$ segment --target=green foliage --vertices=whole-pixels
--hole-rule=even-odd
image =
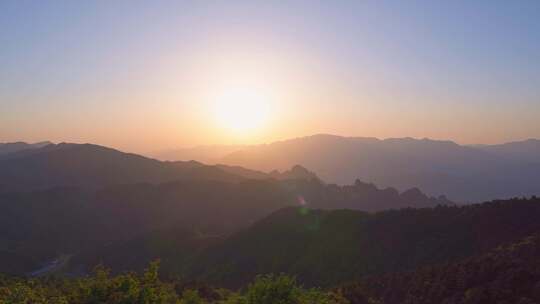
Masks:
[[[244,302],[239,301],[231,303],[261,304],[345,304],[349,302],[341,296],[331,293],[325,292],[319,289],[305,289],[298,285],[295,278],[282,274],[280,275],[269,275],[257,276],[254,282],[249,285],[247,289]]]
[[[235,294],[232,294],[223,301],[222,300],[221,304],[247,304],[247,301],[245,297],[239,294]]]
[[[299,291],[295,279],[285,275],[273,276],[275,275],[268,275],[264,276],[257,276],[254,282],[248,286],[246,296],[247,300],[247,304],[292,304],[299,303]]]
[[[314,303],[323,304],[347,304],[350,302],[343,297],[343,296],[338,294],[325,292],[321,290],[317,289],[309,289],[302,293],[300,297],[300,303],[305,304],[310,304]]]
[[[158,277],[159,262],[152,262],[144,273],[140,276],[133,273],[128,273],[111,277],[108,270],[102,266],[98,266],[94,269],[94,273],[91,277],[70,280],[49,278],[40,280],[6,279],[0,290],[0,304],[60,304],[67,303],[94,304],[102,303],[113,304],[173,304],[177,303],[178,298],[171,284],[160,281]]]
[[[199,296],[199,295],[198,291],[194,290],[187,290],[182,294],[182,298],[180,302],[182,304],[202,304],[206,302]]]
[[[259,276],[246,288],[244,293],[238,293],[222,289],[215,289],[201,283],[166,282],[159,279],[159,261],[154,261],[148,266],[143,274],[127,273],[111,276],[109,270],[100,265],[95,268],[93,273],[90,277],[73,279],[49,278],[36,279],[6,278],[0,277],[0,304],[69,304],[73,303],[82,304],[347,304],[347,301],[335,294],[316,289],[305,289],[298,285],[294,278],[284,275],[265,275]]]

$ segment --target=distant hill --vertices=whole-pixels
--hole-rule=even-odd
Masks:
[[[519,160],[523,162],[536,163],[540,163],[540,140],[536,139],[527,139],[529,140],[508,143],[496,145],[478,145],[474,147],[490,153],[509,160]]]
[[[146,182],[151,183],[160,183],[181,180],[210,180],[234,182],[246,179],[280,178],[284,177],[243,169],[224,166],[209,166],[194,161],[182,162],[163,162],[134,154],[126,153],[109,148],[90,144],[73,144],[63,143],[56,145],[50,144],[40,148],[24,149],[5,154],[0,160],[0,187],[4,189],[22,190],[43,189],[59,186],[73,186],[95,188],[118,184],[129,184]]]
[[[31,144],[23,142],[4,143],[0,143],[0,158],[1,158],[8,154],[17,152],[25,150],[36,149],[52,144],[52,143],[48,141],[43,141],[45,142],[42,142]]]
[[[207,181],[231,183],[238,183],[251,180],[268,180],[271,185],[273,180],[282,182],[277,185],[281,192],[285,192],[311,207],[322,208],[348,208],[369,211],[408,207],[426,207],[452,203],[443,196],[435,198],[429,197],[416,188],[409,189],[400,194],[395,188],[378,189],[375,185],[362,182],[358,180],[352,186],[340,186],[333,184],[327,184],[320,180],[316,174],[299,165],[294,165],[291,169],[266,173],[237,166],[221,165],[207,165],[194,161],[165,162],[100,146],[87,144],[64,144],[48,145],[42,148],[15,152],[0,161],[0,191],[15,191],[42,190],[54,187],[76,187],[93,191],[102,188],[116,185],[151,184],[160,184],[181,181]],[[128,185],[125,190],[130,190]],[[208,189],[211,193],[214,189]]]
[[[0,158],[0,190],[36,190],[62,186],[82,187],[96,189],[111,185],[141,183],[152,183],[156,184],[184,180],[208,180],[228,182],[237,182],[249,179],[275,179],[279,180],[296,179],[319,179],[315,174],[300,166],[291,166],[292,169],[279,172],[275,170],[269,173],[247,169],[239,166],[217,165],[208,165],[195,161],[161,161],[101,146],[89,144],[76,144],[62,143],[57,145],[51,144],[40,147],[19,150],[7,153]]]
[[[419,187],[431,195],[446,194],[450,199],[462,202],[477,201],[540,194],[540,184],[535,181],[540,180],[540,162],[536,162],[539,156],[538,141],[534,140],[497,146],[464,146],[448,141],[405,138],[380,140],[375,138],[344,137],[329,135],[316,135],[277,142],[266,145],[251,146],[228,154],[221,159],[221,163],[246,167],[267,172],[275,169],[284,170],[296,164],[310,168],[323,180],[330,183],[345,184],[357,178],[383,186],[392,186],[402,190],[414,187]]]
[[[226,172],[234,174],[250,179],[270,179],[268,178],[279,180],[304,180],[308,181],[313,180],[319,180],[318,176],[314,173],[299,165],[295,165],[289,170],[285,170],[281,172],[277,170],[274,170],[268,173],[244,168],[239,166],[232,166],[219,164],[214,166]]]

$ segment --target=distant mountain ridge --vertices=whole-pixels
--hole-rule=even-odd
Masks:
[[[46,146],[52,144],[52,142],[46,141],[42,141],[44,142],[40,142],[31,144],[24,142],[1,143],[0,144],[0,158],[4,155],[21,151],[26,150],[34,149],[38,149]]]
[[[309,168],[323,180],[329,183],[345,184],[357,178],[383,186],[392,186],[402,190],[414,187],[419,187],[431,195],[446,194],[450,199],[463,202],[478,201],[540,194],[540,184],[536,182],[540,177],[540,140],[530,140],[499,145],[477,146],[469,146],[459,145],[453,142],[424,139],[402,138],[381,139],[364,137],[343,137],[334,135],[320,134],[261,145],[241,147],[235,152],[223,154],[216,162],[231,165],[236,165],[263,171],[284,170],[296,164]]]
[[[495,145],[477,145],[476,147],[480,149],[497,155],[509,159],[518,159],[524,162],[536,163],[540,163],[540,139],[528,139],[528,140],[513,142]]]
[[[194,166],[188,162],[182,162],[168,163],[146,158],[135,154],[125,153],[112,149],[100,146],[88,144],[76,144],[62,143],[55,145],[48,145],[38,149],[24,150],[9,154],[0,160],[0,184],[9,189],[23,190],[42,189],[58,186],[79,186],[97,188],[113,184],[125,184],[145,182],[157,183],[183,179],[194,179],[237,180],[241,178],[208,166]]]
[[[233,182],[248,179],[260,179],[317,178],[317,176],[297,167],[296,171],[274,172],[270,174],[242,168],[223,165],[207,165],[194,161],[185,161],[165,162],[92,144],[81,144],[61,143],[29,147],[25,144],[19,145],[22,149],[12,149],[10,153],[5,153],[0,159],[0,189],[25,190],[45,189],[50,187],[67,186],[98,188],[118,184],[149,183],[162,183],[181,180],[209,180]]]
[[[379,140],[375,138],[347,137],[321,134],[263,145],[249,146],[226,146],[215,165],[187,161],[163,162],[129,153],[117,154],[122,152],[94,145],[52,144],[46,142],[35,144],[16,143],[0,145],[4,152],[0,156],[0,189],[32,187],[42,189],[50,186],[92,184],[96,186],[119,183],[152,182],[158,183],[187,178],[227,180],[270,178],[280,179],[293,178],[288,171],[298,164],[313,171],[301,173],[303,179],[318,178],[328,183],[347,184],[358,178],[385,187],[394,187],[401,191],[416,187],[420,188],[431,196],[445,195],[453,201],[468,202],[540,194],[540,185],[535,181],[540,180],[540,140],[533,139],[499,145],[462,146],[450,141],[440,141],[408,138]],[[219,155],[220,146],[209,146],[192,149],[204,159],[210,154]],[[70,175],[62,170],[67,167],[84,171],[86,181],[80,180],[81,174]],[[18,176],[21,170],[15,169],[24,162],[26,175]],[[67,149],[72,149],[68,158],[61,156]],[[54,176],[42,175],[52,170],[56,172]],[[96,154],[102,155],[103,159],[91,159]],[[204,152],[208,148],[212,153]],[[75,157],[75,150],[80,153]]]
[[[167,161],[188,160],[195,160],[206,163],[218,163],[223,156],[248,147],[250,146],[246,145],[205,145],[203,146],[199,146],[188,148],[176,149],[172,150],[160,151],[152,153],[149,153],[150,156],[158,159]]]
[[[290,169],[281,171],[276,170],[266,173],[238,166],[220,165],[208,165],[195,161],[185,161],[165,162],[97,145],[61,143],[56,145],[50,144],[41,148],[23,150],[8,154],[0,161],[0,191],[13,190],[17,191],[40,190],[55,187],[80,187],[84,189],[94,190],[110,186],[148,183],[156,185],[166,183],[182,181],[211,181],[233,183],[251,180],[278,180],[286,190],[302,196],[310,204],[319,208],[358,208],[359,203],[366,212],[391,208],[432,206],[451,203],[445,197],[431,198],[414,187],[401,194],[394,188],[380,189],[372,184],[364,183],[357,179],[353,186],[341,186],[325,183],[314,173],[300,165],[294,165]]]

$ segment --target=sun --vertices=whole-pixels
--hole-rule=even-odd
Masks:
[[[237,134],[245,134],[253,132],[263,127],[270,117],[271,103],[269,95],[260,90],[252,88],[245,87],[241,88],[228,89],[222,92],[215,97],[214,106],[215,117],[220,126],[229,130]]]

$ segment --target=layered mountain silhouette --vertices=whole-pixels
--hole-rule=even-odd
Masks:
[[[357,180],[354,184],[345,186],[324,183],[312,172],[298,165],[288,170],[265,173],[236,166],[218,165],[206,165],[195,161],[179,162],[164,162],[99,146],[87,144],[51,144],[41,148],[21,150],[7,154],[0,161],[0,225],[0,253],[6,258],[0,261],[0,271],[27,271],[61,253],[75,254],[82,259],[89,250],[101,250],[107,244],[130,244],[135,240],[155,239],[146,235],[154,231],[166,231],[173,228],[198,235],[225,236],[246,227],[278,209],[290,206],[301,206],[323,209],[339,209],[344,208],[368,211],[414,207],[430,207],[452,203],[444,197],[430,198],[415,187],[402,193],[392,188],[380,189],[374,185]]]
[[[231,147],[223,150],[221,156],[216,152],[218,148],[212,147],[212,154],[216,156],[214,162],[241,166],[263,171],[284,170],[296,164],[310,168],[323,180],[329,183],[345,184],[356,178],[383,186],[392,186],[402,190],[417,186],[432,195],[446,194],[450,199],[462,202],[479,201],[520,196],[528,196],[540,193],[540,148],[539,140],[530,140],[499,145],[465,146],[449,141],[441,141],[426,139],[401,138],[380,140],[375,138],[345,137],[323,134],[277,142],[270,144],[245,147],[238,147],[237,151],[230,153]],[[188,155],[179,150],[178,159]]]
[[[63,144],[50,145],[37,149],[19,151],[5,155],[0,161],[0,183],[4,188],[20,190],[43,189],[56,186],[78,186],[96,188],[116,184],[127,184],[145,182],[158,183],[176,180],[191,179],[225,180],[236,181],[242,178],[223,171],[218,168],[194,162],[163,162],[131,154],[100,146],[88,144]]]
[[[244,286],[259,274],[282,273],[297,277],[300,284],[333,288],[352,303],[478,303],[532,301],[538,299],[538,236],[540,232],[540,202],[539,198],[502,200],[459,206],[443,196],[433,197],[407,184],[421,181],[438,189],[471,190],[465,196],[477,196],[510,191],[536,191],[536,160],[533,152],[536,140],[499,146],[460,146],[455,143],[408,139],[381,140],[320,135],[262,146],[244,148],[223,158],[225,164],[209,165],[196,161],[162,161],[91,144],[48,144],[41,146],[20,145],[0,156],[0,274],[35,276],[48,274],[51,268],[61,265],[57,273],[84,277],[99,263],[111,268],[112,272],[143,271],[152,260],[161,259],[163,277],[177,277],[235,289]],[[400,187],[378,186],[372,180],[391,181],[394,177]],[[331,175],[351,178],[349,182],[331,183]],[[297,165],[296,161],[324,169],[320,178],[310,166]],[[256,169],[234,164],[238,159]]]
[[[223,183],[237,183],[255,180],[266,181],[270,184],[278,184],[281,190],[302,200],[302,203],[319,208],[348,208],[375,211],[389,208],[422,207],[452,203],[443,196],[436,198],[428,197],[415,187],[400,193],[394,188],[379,189],[374,185],[356,180],[355,184],[350,186],[340,186],[333,184],[327,184],[320,180],[316,174],[299,165],[292,166],[292,168],[281,172],[276,170],[266,173],[237,166],[219,165],[207,165],[194,161],[165,162],[100,146],[87,144],[62,144],[55,145],[51,144],[38,149],[24,150],[8,154],[0,161],[0,185],[4,191],[15,191],[40,190],[56,187],[76,187],[88,190],[95,190],[114,185],[151,184],[156,185],[165,183],[185,181],[209,181]],[[202,182],[201,187],[206,186]]]
[[[402,176],[435,178],[428,185],[439,185],[436,177],[443,174],[451,187],[458,177],[473,184],[464,189],[476,190],[475,177],[488,176],[485,187],[520,181],[519,173],[534,178],[535,155],[515,151],[534,150],[536,141],[499,146],[466,147],[449,142],[407,139],[386,140],[349,138],[322,135],[264,146],[250,147],[222,158],[229,164],[208,165],[195,161],[162,161],[91,144],[49,144],[38,146],[21,145],[1,155],[0,164],[0,273],[31,275],[46,273],[51,261],[62,261],[63,272],[72,276],[87,274],[97,264],[104,264],[115,272],[142,271],[151,260],[161,259],[163,275],[207,282],[219,286],[239,288],[261,273],[286,273],[297,277],[303,285],[330,287],[353,281],[357,283],[341,287],[348,298],[363,301],[384,299],[388,303],[399,303],[413,294],[430,299],[448,299],[447,295],[426,294],[413,284],[428,276],[449,286],[459,278],[445,275],[453,269],[481,275],[483,270],[467,270],[468,265],[507,275],[516,264],[506,264],[492,270],[491,257],[504,264],[503,257],[510,257],[527,266],[537,261],[537,253],[521,261],[522,253],[535,246],[540,228],[540,202],[537,197],[458,206],[444,196],[431,197],[416,187],[402,188],[411,180],[402,180],[401,187],[379,187],[352,174],[360,168],[367,180],[394,168]],[[322,173],[344,173],[354,177],[347,183],[331,183],[303,165],[285,166],[295,160],[326,168],[342,168]],[[505,295],[487,293],[489,289],[474,290],[474,296],[497,300]],[[234,159],[248,160],[256,169],[232,164]],[[508,289],[515,283],[488,279]],[[266,171],[267,161],[281,164]],[[530,283],[524,292],[531,297],[534,289]],[[536,179],[523,184],[533,191]],[[469,282],[468,289],[477,288],[479,283]],[[396,287],[391,290],[380,287],[379,283]],[[515,247],[521,252],[507,251]]]
[[[101,146],[89,144],[76,144],[62,143],[60,144],[49,144],[40,147],[21,144],[21,149],[15,149],[11,152],[3,154],[0,160],[0,189],[9,190],[36,190],[59,186],[74,186],[90,188],[98,188],[110,185],[141,183],[160,183],[183,180],[207,180],[233,182],[248,179],[293,179],[316,178],[316,176],[308,171],[297,166],[291,171],[264,173],[235,166],[217,165],[210,166],[194,161],[185,161],[165,162]]]

